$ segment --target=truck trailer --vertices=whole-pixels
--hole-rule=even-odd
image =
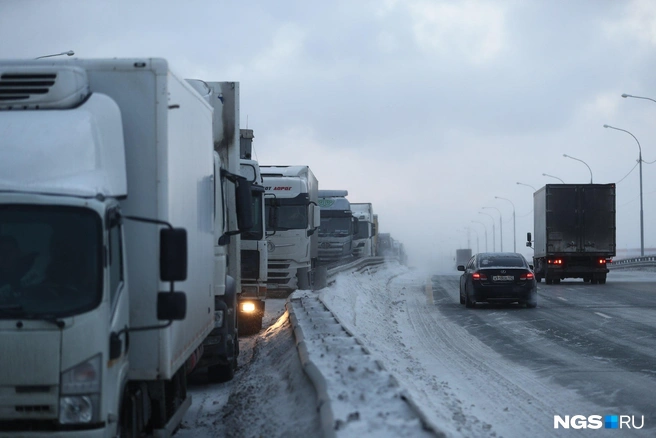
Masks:
[[[320,214],[318,204],[318,181],[308,166],[260,166],[265,188],[266,226],[267,233],[268,265],[267,292],[275,290],[284,294],[299,289],[308,289],[312,287],[315,268],[318,266],[318,229],[320,225]]]
[[[186,375],[202,355],[203,341],[215,326],[214,297],[216,270],[213,242],[224,237],[214,224],[223,220],[223,210],[214,202],[225,194],[213,170],[212,109],[190,85],[171,72],[165,59],[144,59],[0,61],[0,242],[22,261],[0,293],[0,436],[108,437],[153,435],[171,436],[192,400],[186,391]]]
[[[616,254],[616,184],[547,184],[534,193],[534,223],[533,260],[535,276],[538,283],[543,277],[547,284],[557,283],[566,278],[581,278],[586,282],[605,284],[608,271],[607,265]],[[527,233],[527,246],[531,246],[531,233]]]

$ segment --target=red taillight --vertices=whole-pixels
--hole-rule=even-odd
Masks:
[[[604,259],[599,259],[598,262],[600,264],[605,264],[606,262],[606,260]]]
[[[485,274],[477,272],[476,272],[472,274],[472,278],[475,280],[487,280],[487,276]]]
[[[562,259],[549,259],[548,262],[548,264],[553,264],[562,265],[563,263]]]
[[[520,280],[530,280],[534,278],[534,274],[532,273],[525,273],[520,275]]]

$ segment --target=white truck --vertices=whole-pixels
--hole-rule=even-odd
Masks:
[[[372,257],[376,255],[375,238],[377,234],[377,216],[373,212],[373,207],[371,203],[350,203],[352,214],[358,219],[358,232],[354,237],[354,246],[353,255],[356,257]]]
[[[261,331],[267,293],[267,271],[268,257],[265,225],[264,184],[258,161],[252,159],[252,151],[253,129],[240,129],[240,174],[251,183],[252,216],[253,228],[241,234],[241,293],[239,297],[238,326],[240,335],[250,335]]]
[[[260,166],[265,188],[266,221],[268,256],[268,273],[267,286],[269,294],[273,289],[285,293],[299,289],[309,289],[313,284],[313,271],[318,263],[318,229],[320,225],[320,213],[318,205],[318,181],[308,166]]]
[[[351,208],[350,203],[347,198],[349,192],[345,190],[319,190],[319,202],[321,218],[321,222],[319,232],[319,264],[326,265],[343,262],[351,257],[354,249],[354,236],[359,232],[358,219],[354,217]]]
[[[223,235],[215,225],[223,221],[223,210],[217,202],[226,195],[213,169],[212,134],[212,108],[185,81],[172,74],[165,60],[157,59],[0,61],[0,266],[0,289],[0,437],[62,437],[171,436],[192,400],[186,391],[186,376],[202,353],[202,342],[215,326],[214,297],[216,266],[214,242]]]
[[[213,109],[212,131],[214,152],[215,180],[219,186],[213,192],[220,197],[213,200],[214,205],[222,209],[222,215],[216,215],[215,229],[221,230],[220,238],[214,240],[215,276],[214,286],[215,322],[214,328],[204,341],[203,355],[197,366],[198,370],[207,369],[208,380],[215,382],[224,382],[232,379],[237,368],[239,351],[238,326],[238,302],[241,289],[241,234],[253,227],[251,183],[240,174],[239,82],[208,82],[188,78],[188,83],[208,102]]]

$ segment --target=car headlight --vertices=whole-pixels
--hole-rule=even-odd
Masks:
[[[99,415],[99,397],[101,385],[101,353],[61,373],[61,380],[59,418],[60,423],[65,424],[72,424],[89,423],[97,420]]]
[[[222,310],[215,310],[214,315],[214,327],[217,328],[221,328],[223,325],[224,315],[224,311]]]

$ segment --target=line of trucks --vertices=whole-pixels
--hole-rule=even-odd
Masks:
[[[191,402],[186,379],[191,372],[205,371],[209,381],[225,381],[233,378],[239,353],[239,335],[257,333],[262,327],[265,299],[270,290],[320,289],[322,261],[375,256],[385,247],[371,204],[345,204],[346,191],[319,192],[317,179],[308,166],[261,166],[252,157],[253,131],[239,128],[239,83],[180,79],[162,58],[131,59],[0,60],[0,380],[0,437],[107,437],[172,436]],[[329,197],[343,210],[323,209]]]

